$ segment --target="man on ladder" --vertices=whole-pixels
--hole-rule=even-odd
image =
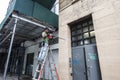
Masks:
[[[52,50],[50,50],[49,44],[50,40],[54,39],[53,38],[53,35],[49,33],[49,31],[46,27],[42,33],[43,43],[43,47],[41,49],[40,53],[38,57],[38,64],[34,75],[33,80],[40,80],[41,79],[44,67],[47,57],[48,55],[48,57],[51,56],[47,54],[50,52],[51,53],[53,64],[54,62],[54,70],[52,69],[54,71],[55,71],[57,77],[58,78],[54,80],[60,80],[59,77],[55,63],[52,55]],[[51,62],[51,64],[52,64],[52,63]],[[37,74],[38,74],[38,75],[37,76]]]
[[[52,36],[52,34],[50,34],[48,29],[46,27],[42,33],[43,43],[43,47],[42,47],[38,58],[38,62],[41,63],[42,63],[43,60],[46,54],[47,49],[49,44],[49,39],[50,39],[54,38]]]

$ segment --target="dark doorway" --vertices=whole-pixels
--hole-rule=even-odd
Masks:
[[[4,73],[4,69],[5,63],[7,57],[7,53],[0,53],[0,73]]]
[[[25,52],[25,47],[15,47],[17,48],[13,48],[11,54],[9,64],[9,68],[8,70],[12,76],[14,74],[18,74],[18,76],[21,76],[22,75],[23,65]]]
[[[31,76],[32,76],[33,66],[34,57],[34,53],[30,53],[28,54],[27,55],[26,68],[25,74]]]

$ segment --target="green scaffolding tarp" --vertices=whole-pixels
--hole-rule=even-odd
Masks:
[[[0,26],[0,31],[1,29],[10,15],[14,10],[19,12],[20,13],[25,14],[23,15],[29,16],[41,21],[46,23],[52,26],[57,28],[58,26],[58,15],[57,15],[49,10],[48,8],[44,7],[44,6],[41,2],[41,4],[33,0],[12,0],[12,3],[11,1],[6,15],[6,16],[2,22]],[[47,0],[45,0],[44,4],[46,1]],[[51,4],[53,5],[53,3],[50,3]],[[49,4],[49,3],[45,3],[48,4]]]
[[[32,0],[37,2],[46,8],[50,10],[51,10],[51,9],[53,6],[56,0]]]

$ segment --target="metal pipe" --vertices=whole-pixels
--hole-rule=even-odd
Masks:
[[[15,22],[12,35],[10,44],[8,53],[7,60],[5,65],[5,69],[4,73],[3,80],[6,80],[7,69],[8,67],[10,56],[12,48],[14,38],[15,34],[16,26],[18,20],[19,19],[15,18]]]
[[[32,21],[22,17],[18,16],[14,14],[12,14],[12,17],[14,17],[24,21],[35,25],[43,28],[47,28],[47,27],[43,25]],[[49,30],[54,31],[52,28],[48,28]]]
[[[9,32],[11,33],[7,35],[0,43],[0,45],[6,40],[10,37],[8,36],[11,36],[12,32]]]

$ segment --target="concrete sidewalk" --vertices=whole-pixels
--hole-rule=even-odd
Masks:
[[[17,76],[13,76],[7,75],[7,76],[6,80],[18,80],[18,77]],[[3,80],[3,74],[0,74],[0,80]]]
[[[12,75],[14,76],[7,75],[7,76],[6,80],[18,80],[18,76],[16,75]],[[22,75],[20,80],[32,80],[32,78],[28,76]],[[3,74],[0,74],[0,80],[3,80]]]

